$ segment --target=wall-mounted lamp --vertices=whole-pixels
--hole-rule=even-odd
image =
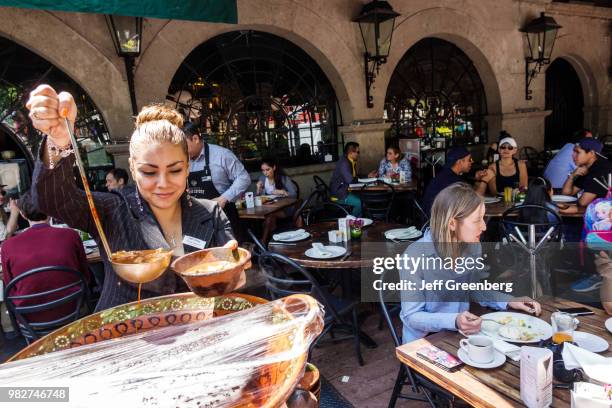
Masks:
[[[533,20],[519,31],[524,32],[525,46],[525,77],[526,83],[525,96],[527,101],[532,99],[532,92],[529,88],[532,81],[540,71],[543,65],[549,64],[558,31],[561,28],[552,17],[547,16],[542,12],[539,17]]]
[[[143,19],[140,17],[106,15],[106,20],[117,54],[124,59],[133,114],[136,115],[138,111],[136,100],[134,82],[134,62],[141,52],[142,29]]]
[[[379,70],[380,65],[385,64],[389,54],[393,33],[395,26],[395,20],[400,14],[394,11],[390,4],[386,1],[374,0],[364,6],[359,16],[352,21],[358,22],[365,49],[364,57],[365,69],[367,108],[373,108],[373,98],[370,94],[371,87]]]

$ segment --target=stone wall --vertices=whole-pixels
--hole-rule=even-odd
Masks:
[[[233,30],[256,29],[281,36],[295,43],[317,61],[335,88],[344,121],[339,128],[347,140],[355,140],[368,147],[362,163],[364,168],[373,168],[384,152],[383,133],[388,126],[382,123],[383,105],[388,83],[398,61],[413,44],[425,37],[437,37],[454,43],[472,59],[484,84],[487,98],[489,136],[494,136],[503,128],[515,136],[520,143],[542,148],[544,141],[544,121],[547,114],[544,108],[544,71],[532,82],[533,100],[525,101],[523,38],[518,28],[544,11],[562,25],[553,56],[568,59],[578,74],[583,88],[585,105],[585,125],[600,134],[612,134],[612,85],[608,73],[611,62],[611,35],[612,9],[584,5],[553,3],[549,0],[433,0],[389,1],[399,14],[388,63],[382,66],[373,88],[374,108],[366,108],[363,66],[363,49],[358,26],[350,20],[358,14],[365,0],[312,0],[305,2],[286,0],[238,0],[239,24],[235,25],[169,20],[146,19],[143,32],[143,52],[136,65],[135,82],[138,105],[164,100],[171,79],[185,57],[197,46],[216,35]],[[44,57],[68,74],[86,90],[102,113],[114,140],[121,142],[128,139],[132,129],[130,101],[123,62],[115,53],[102,15],[37,11],[0,7],[0,33]]]

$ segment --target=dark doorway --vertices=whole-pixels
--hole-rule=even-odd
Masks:
[[[545,127],[545,144],[547,148],[559,148],[571,140],[571,137],[574,132],[583,128],[584,115],[583,110],[584,106],[582,86],[576,72],[570,63],[562,58],[557,58],[546,71],[545,85],[546,89],[545,102],[546,110],[552,110],[552,113],[546,118]]]

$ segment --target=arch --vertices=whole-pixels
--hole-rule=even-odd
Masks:
[[[337,117],[339,113],[335,92],[331,83],[317,63],[307,53],[290,41],[272,34],[251,30],[239,30],[218,35],[195,48],[183,62],[173,77],[168,92],[208,139],[232,149],[248,166],[258,167],[256,157],[273,155],[284,166],[311,164],[321,160],[328,150],[335,154],[337,141]]]
[[[256,8],[251,7],[243,12],[239,7],[240,25],[216,24],[201,24],[185,21],[180,22],[170,21],[161,29],[144,52],[136,69],[136,86],[139,101],[163,101],[172,78],[182,62],[196,47],[218,35],[237,30],[255,30],[279,36],[291,42],[304,51],[317,62],[333,86],[343,116],[342,123],[349,123],[356,118],[361,118],[368,113],[364,103],[365,93],[363,86],[363,67],[354,63],[362,58],[358,48],[346,43],[346,39],[333,30],[332,24],[321,24],[322,17],[307,7],[288,0],[282,0],[273,4],[264,1]],[[300,19],[277,19],[270,23],[270,16],[276,15],[279,8],[295,9],[300,6]],[[139,82],[147,83],[147,87],[138,87]],[[357,36],[348,40],[358,40]]]
[[[573,140],[572,134],[584,127],[584,98],[585,90],[573,65],[566,58],[556,58],[547,68],[545,74],[545,109],[553,111],[545,120],[545,146],[552,148],[558,148]]]
[[[483,84],[473,63],[461,49],[452,43],[438,38],[429,37],[421,40],[408,50],[396,68],[390,81],[385,100],[386,115],[393,124],[393,137],[439,136],[450,137],[454,143],[468,143],[486,141],[480,137],[488,135],[485,120],[487,113],[487,100]]]
[[[129,138],[133,125],[124,113],[131,111],[128,89],[121,73],[114,64],[91,43],[50,12],[25,10],[13,8],[1,7],[0,14],[3,23],[0,27],[0,35],[11,40],[35,53],[48,61],[66,74],[85,90],[98,107],[113,139],[119,140]],[[88,16],[92,18],[103,19],[103,16]],[[44,29],[32,29],[32,27],[44,27]]]
[[[444,7],[435,7],[422,10],[408,16],[399,23],[393,35],[393,42],[387,62],[381,69],[376,81],[373,94],[375,107],[382,117],[386,92],[393,72],[403,56],[413,45],[425,38],[436,38],[450,42],[462,50],[472,61],[485,88],[488,114],[492,117],[500,118],[504,110],[504,106],[510,104],[503,98],[498,81],[503,65],[501,61],[495,65],[486,55],[493,56],[499,53],[498,49],[500,45],[492,40],[492,36],[483,28],[487,26],[465,12]],[[512,47],[517,43],[517,49],[508,49],[506,55],[521,55],[522,51],[520,39],[516,42],[509,42],[503,46]],[[489,123],[489,129],[491,133],[496,133],[501,123]],[[521,34],[517,31],[516,35]]]

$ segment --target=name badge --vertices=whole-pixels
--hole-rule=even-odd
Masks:
[[[206,241],[201,240],[187,235],[186,234],[183,238],[183,244],[186,245],[196,248],[200,249],[204,249],[206,245]]]
[[[203,176],[202,178],[201,176],[201,181],[204,182],[211,181],[212,179],[212,177],[210,176]]]

